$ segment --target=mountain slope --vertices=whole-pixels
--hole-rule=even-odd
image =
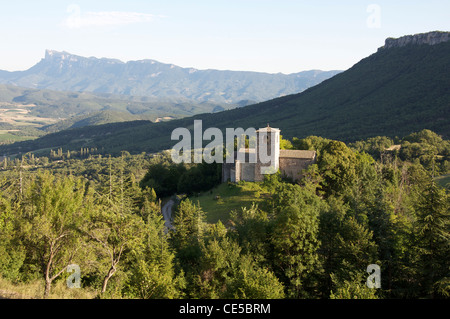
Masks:
[[[248,101],[258,102],[285,95],[300,92],[340,72],[341,71],[323,71],[315,70],[286,75],[239,71],[199,70],[192,68],[183,68],[170,64],[166,64],[151,60],[132,61],[125,63],[119,60],[102,58],[103,59],[81,57],[65,52],[59,52],[47,50],[44,59],[28,70],[12,72],[0,71],[0,83],[12,84],[25,87],[66,91],[72,91],[119,94],[124,95],[147,96],[155,98],[178,98],[187,99],[197,102],[225,103],[232,104]]]
[[[219,103],[197,103],[188,99],[178,98],[159,98],[106,94],[83,92],[58,91],[42,89],[33,89],[8,85],[0,84],[0,103],[19,104],[33,104],[32,114],[36,116],[60,118],[69,118],[73,116],[78,116],[97,111],[112,110],[125,112],[131,114],[144,114],[156,117],[171,116],[181,117],[202,113],[216,112],[225,109],[239,107],[240,105],[223,104]]]
[[[120,126],[110,125],[71,130],[49,135],[33,141],[16,143],[8,147],[0,147],[0,153],[14,153],[39,149],[46,147],[63,147],[76,149],[82,146],[93,146],[108,152],[115,153],[125,150],[132,152],[151,152],[170,148],[177,142],[170,140],[172,130],[178,127],[192,128],[194,119],[203,119],[203,130],[208,127],[229,128],[263,127],[269,123],[273,127],[279,127],[284,137],[305,137],[309,135],[316,135],[350,142],[373,136],[382,135],[393,137],[406,135],[422,129],[429,129],[448,138],[450,134],[450,55],[450,41],[433,44],[408,42],[400,45],[381,48],[375,53],[359,62],[349,69],[301,93],[283,97],[257,104],[213,114],[203,114],[188,118],[161,123],[129,122]]]
[[[58,122],[53,124],[47,125],[42,127],[41,130],[48,133],[51,133],[74,128],[79,128],[87,126],[100,125],[112,123],[125,122],[139,120],[145,120],[149,121],[154,120],[153,116],[139,115],[131,114],[127,112],[111,110],[104,110],[90,113],[84,115],[76,116]]]
[[[107,94],[97,94],[85,92],[66,92],[25,88],[9,85],[0,84],[0,143],[2,143],[35,138],[49,132],[54,132],[59,130],[84,126],[136,120],[145,120],[158,121],[184,117],[200,113],[216,112],[242,106],[237,104],[203,103],[197,103],[186,99],[141,97]]]

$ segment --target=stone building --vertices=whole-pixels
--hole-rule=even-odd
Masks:
[[[291,179],[297,181],[301,178],[303,170],[316,161],[316,152],[307,150],[288,150],[280,149],[280,129],[272,128],[268,125],[266,128],[262,128],[256,131],[256,140],[258,144],[256,148],[245,149],[241,148],[235,154],[233,163],[223,163],[222,168],[222,182],[231,181],[231,182],[246,181],[264,181],[264,170],[276,171],[280,170],[282,175]],[[260,158],[261,154],[257,150],[262,149],[260,143],[264,143],[267,150],[267,155],[271,160]]]

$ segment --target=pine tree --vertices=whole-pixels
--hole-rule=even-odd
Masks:
[[[177,276],[175,273],[174,264],[175,255],[169,245],[168,235],[165,231],[164,221],[159,211],[150,206],[144,206],[142,210],[150,209],[142,213],[146,218],[144,234],[144,245],[140,246],[142,248],[133,250],[131,273],[131,277],[128,282],[125,291],[133,296],[146,299],[177,298],[181,297],[181,290],[184,284],[184,278],[182,274]]]
[[[450,294],[449,276],[450,262],[448,257],[450,254],[450,197],[445,190],[440,188],[433,182],[421,193],[416,208],[417,220],[415,224],[417,248],[420,255],[419,267],[419,271],[421,278],[421,286],[424,296],[433,298],[445,296],[448,297]]]
[[[372,233],[364,226],[358,223],[356,219],[349,214],[349,206],[343,203],[342,199],[338,199],[333,196],[328,198],[329,208],[321,213],[320,218],[320,227],[319,238],[321,242],[321,258],[324,269],[324,275],[321,281],[322,293],[326,298],[334,286],[353,281],[355,275],[362,272],[370,264],[377,262],[377,247],[372,238]]]
[[[200,265],[199,265],[202,252],[202,247],[204,247],[204,237],[206,224],[204,220],[205,214],[199,204],[194,204],[188,198],[179,203],[172,221],[173,228],[169,232],[171,245],[174,249],[176,253],[176,262],[178,271],[186,274],[186,278],[191,279],[185,284],[189,286],[195,284],[191,281],[197,276]],[[192,288],[188,288],[189,297],[192,293]]]
[[[284,284],[286,288],[286,296],[289,298],[303,298],[313,296],[317,294],[317,283],[316,278],[321,272],[322,268],[318,252],[320,246],[320,242],[318,238],[320,211],[325,207],[320,198],[310,190],[302,188],[298,185],[282,184],[273,196],[272,205],[275,217],[271,237],[271,243],[273,246],[273,255],[274,271]]]

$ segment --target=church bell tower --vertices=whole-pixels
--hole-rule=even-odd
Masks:
[[[255,181],[263,181],[266,174],[272,174],[277,172],[279,168],[280,144],[280,130],[275,128],[271,128],[268,123],[267,127],[260,129],[256,131],[257,143],[255,172]]]

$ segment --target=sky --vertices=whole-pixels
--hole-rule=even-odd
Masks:
[[[438,30],[450,32],[450,0],[406,1],[349,0],[339,1],[263,0],[184,0],[175,1],[129,0],[124,1],[114,0],[41,0],[17,0],[11,1],[1,0],[0,5],[0,70],[16,71],[30,68],[44,57],[46,49],[69,52],[75,55],[113,58],[125,61],[151,59],[180,66],[202,69],[239,70],[286,74],[315,69],[326,70],[346,70],[363,58],[375,52],[383,45],[386,38]]]

